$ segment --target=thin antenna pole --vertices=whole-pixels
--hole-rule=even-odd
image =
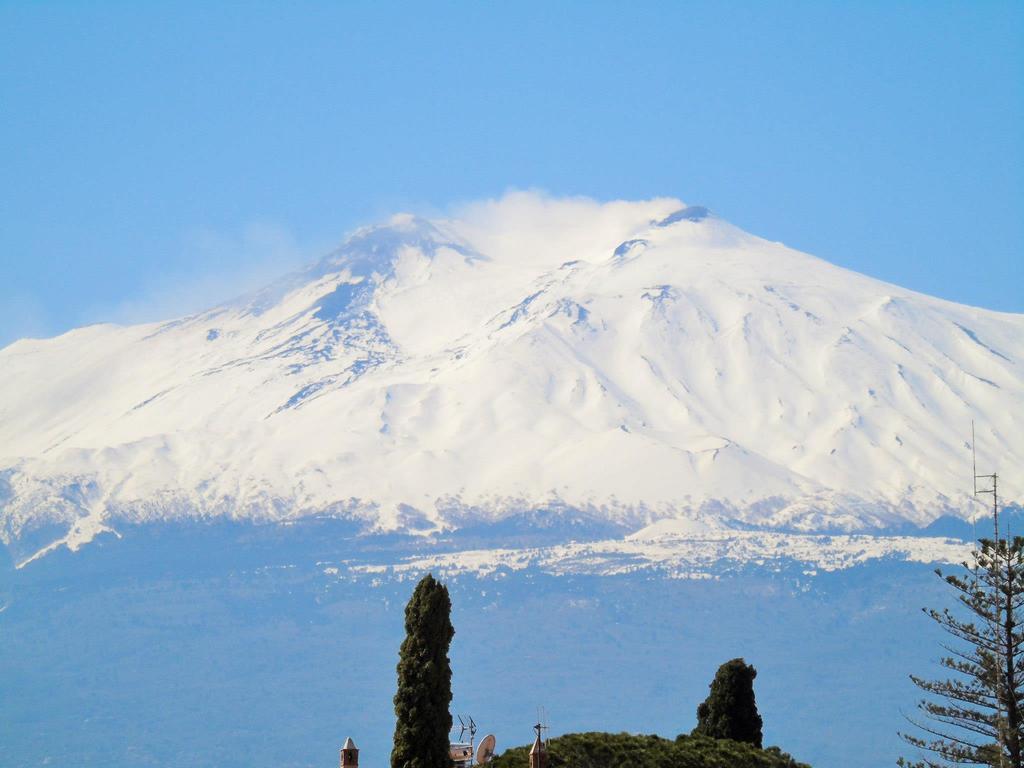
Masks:
[[[999,527],[999,515],[997,489],[997,474],[993,473],[991,477],[992,481],[993,511],[993,516],[995,532],[996,542],[1000,542]]]
[[[975,424],[972,418],[971,425],[971,436],[972,458],[972,462],[973,492],[976,497],[978,492],[977,485],[976,449],[975,432]]]
[[[993,500],[993,515],[995,523],[997,542],[998,540],[998,533],[999,529],[998,520],[999,513],[998,500],[998,474],[993,473],[992,478],[993,486],[992,490]]]
[[[976,452],[975,427],[974,421],[972,418],[971,423],[971,438],[972,460],[972,473],[973,495],[976,501],[978,496],[977,483]],[[978,541],[977,528],[977,515],[972,512],[971,517],[973,538],[976,545]],[[977,558],[975,561],[975,585],[977,582]]]
[[[537,738],[541,740],[542,744],[546,747],[548,739],[544,732],[549,729],[547,722],[547,715],[546,708],[542,706],[537,706],[537,722],[534,728],[537,734]]]

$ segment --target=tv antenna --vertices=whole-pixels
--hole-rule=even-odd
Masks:
[[[457,715],[460,725],[460,741],[464,741],[466,732],[470,733],[471,744],[477,730],[477,726],[471,716]]]
[[[464,749],[465,761],[458,764],[469,766],[473,766],[474,754],[474,747],[475,735],[477,731],[477,726],[472,716],[466,715],[457,715],[460,727],[460,733],[459,737],[460,747],[460,751]],[[468,744],[468,749],[465,749],[466,742],[465,737],[468,731],[470,738]]]
[[[547,739],[543,732],[549,730],[546,708],[539,706],[537,708],[538,721],[533,728],[536,733],[538,738],[546,745]]]
[[[492,733],[483,738],[476,753],[476,762],[480,765],[484,765],[490,762],[493,758],[495,754],[496,744],[496,738]]]
[[[997,543],[1000,539],[999,527],[998,482],[998,474],[994,472],[989,474],[978,474],[977,468],[975,442],[975,428],[974,423],[972,419],[972,438],[971,442],[972,450],[973,482],[973,492],[976,499],[980,496],[991,494],[992,498],[992,508],[995,539]],[[978,482],[982,481],[980,488]]]

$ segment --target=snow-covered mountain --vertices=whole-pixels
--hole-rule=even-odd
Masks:
[[[970,420],[977,421],[979,470],[1024,466],[1024,316],[962,306],[887,284],[743,232],[706,211],[672,199],[604,204],[515,194],[432,221],[407,215],[355,232],[335,253],[251,296],[175,321],[133,326],[91,325],[49,340],[21,340],[0,351],[0,517],[4,542],[42,534],[73,547],[117,523],[216,516],[275,521],[314,514],[349,517],[368,531],[437,532],[548,510],[636,530],[665,518],[690,519],[694,525],[804,531],[867,530],[970,512]],[[1002,486],[1008,500],[1021,498],[1021,478],[1007,475]]]

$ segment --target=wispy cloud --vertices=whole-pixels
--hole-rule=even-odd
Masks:
[[[191,233],[186,237],[180,262],[190,266],[166,272],[154,272],[136,295],[113,304],[95,305],[84,313],[84,322],[109,322],[128,324],[170,319],[212,307],[266,284],[329,250],[330,243],[302,243],[288,230],[280,226],[263,222],[253,222],[234,232],[203,230]]]
[[[52,334],[53,330],[44,307],[40,301],[34,297],[26,295],[0,295],[0,349],[21,338],[45,337]]]
[[[202,311],[264,286],[280,276],[327,253],[338,242],[304,242],[284,226],[256,220],[234,231],[199,230],[184,236],[180,250],[165,269],[158,263],[148,267],[147,276],[124,296],[114,301],[95,302],[71,318],[70,325],[57,324],[43,303],[26,296],[3,297],[0,293],[0,347],[25,336],[45,336],[63,332],[74,326],[106,322],[129,324],[166,320]],[[440,210],[417,205],[418,214],[448,221],[456,232],[491,257],[519,262],[533,260],[546,263],[562,254],[579,256],[627,234],[651,218],[664,216],[683,205],[671,197],[645,201],[599,201],[584,197],[556,197],[537,190],[510,190],[498,198],[455,204]]]
[[[492,257],[520,261],[535,259],[544,264],[559,254],[574,254],[578,257],[604,247],[618,235],[624,236],[655,218],[661,218],[682,207],[684,203],[674,198],[658,198],[642,201],[600,201],[585,197],[557,197],[535,190],[511,190],[498,198],[466,203],[452,207],[453,226],[462,236]]]

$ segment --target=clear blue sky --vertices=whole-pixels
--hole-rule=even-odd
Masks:
[[[229,295],[335,243],[346,230],[398,209],[433,210],[515,187],[607,198],[671,195],[705,206],[745,228],[866,273],[938,296],[1008,311],[1024,312],[1024,2],[574,3],[549,1],[534,3],[1,3],[0,12],[0,345],[22,334],[52,334],[89,321],[147,319],[185,311]]]

